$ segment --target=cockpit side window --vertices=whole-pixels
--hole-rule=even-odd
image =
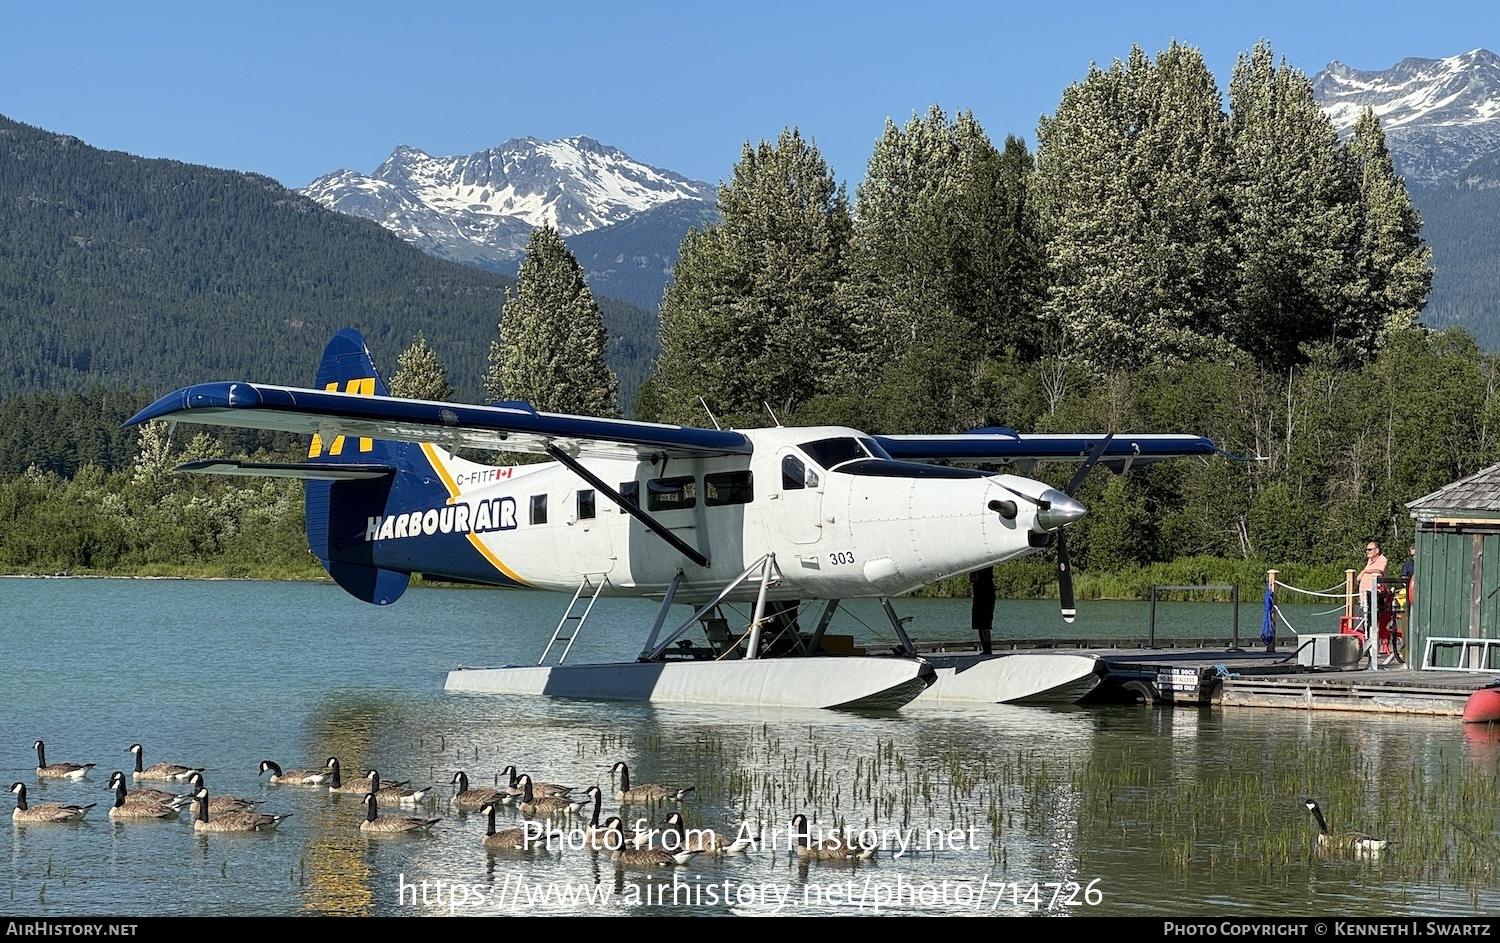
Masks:
[[[807,487],[806,480],[806,468],[803,462],[794,455],[786,455],[782,461],[782,490],[799,490]]]

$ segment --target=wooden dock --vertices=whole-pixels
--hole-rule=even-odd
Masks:
[[[1006,648],[1080,651],[1095,654],[1107,662],[1108,676],[1083,703],[1133,702],[1164,705],[1246,707],[1422,714],[1461,717],[1467,700],[1474,691],[1500,683],[1500,672],[1414,670],[1396,663],[1378,670],[1311,667],[1299,664],[1295,651],[1264,652],[1259,646],[1235,648],[1223,639],[1156,640],[1153,648],[1141,639],[1006,643]]]
[[[1273,677],[1244,676],[1225,680],[1218,693],[1217,703],[1227,706],[1422,714],[1462,717],[1467,699],[1478,689],[1491,686],[1500,680],[1494,672],[1395,669],[1323,671],[1309,675]]]

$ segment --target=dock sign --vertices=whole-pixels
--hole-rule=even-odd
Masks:
[[[1179,692],[1186,694],[1197,695],[1200,688],[1200,677],[1197,669],[1189,668],[1165,668],[1158,671],[1157,684],[1159,690],[1164,692],[1168,691]]]

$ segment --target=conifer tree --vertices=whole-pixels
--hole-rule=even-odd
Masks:
[[[449,383],[446,368],[427,342],[424,335],[419,332],[410,347],[399,356],[397,371],[390,381],[389,388],[391,396],[436,401],[450,401],[455,391]]]
[[[545,225],[534,230],[518,272],[517,288],[505,303],[498,341],[492,342],[484,390],[493,399],[523,400],[538,410],[600,416],[617,415],[617,379],[604,360],[608,337],[598,306],[586,284],[582,269],[555,229]]]
[[[1228,196],[1232,168],[1226,121],[1216,83],[1197,50],[1175,43],[1153,61],[1138,48],[1107,71],[1092,66],[1085,80],[1066,89],[1056,114],[1039,123],[1036,181],[1046,238],[1050,290],[1047,311],[1064,331],[1064,351],[1104,371],[1134,368],[1149,362],[1171,363],[1224,350],[1223,325],[1232,292],[1231,214]]]
[[[673,421],[699,423],[704,419],[698,396],[702,396],[722,421],[741,424],[766,422],[764,403],[787,412],[829,388],[833,365],[847,345],[847,323],[834,296],[846,272],[845,253],[852,228],[847,197],[814,145],[789,128],[773,143],[745,144],[730,181],[719,186],[720,224],[688,232],[659,313],[662,349],[655,381],[663,417]]]

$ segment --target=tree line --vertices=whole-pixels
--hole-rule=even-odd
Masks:
[[[1367,111],[1342,141],[1316,105],[1309,78],[1260,43],[1236,60],[1226,100],[1197,50],[1176,43],[1153,59],[1137,48],[1108,68],[1092,67],[1040,124],[1035,154],[1013,135],[997,148],[968,111],[950,118],[937,106],[899,127],[888,121],[853,201],[799,129],[745,148],[719,194],[720,222],[688,233],[661,306],[661,357],[633,404],[636,418],[701,425],[713,415],[731,425],[838,423],[881,433],[948,432],[1000,424],[1024,431],[1189,431],[1205,435],[1249,462],[1168,463],[1090,482],[1082,495],[1092,508],[1073,542],[1080,565],[1116,569],[1196,556],[1309,564],[1352,559],[1365,538],[1401,541],[1411,530],[1403,504],[1495,459],[1492,407],[1495,363],[1462,333],[1432,334],[1419,324],[1434,272],[1409,195],[1393,168],[1379,121]]]
[[[998,424],[1025,431],[1188,431],[1253,461],[1178,461],[1132,470],[1125,478],[1096,473],[1079,495],[1091,509],[1069,537],[1077,566],[1117,572],[1183,559],[1258,561],[1280,566],[1353,560],[1368,536],[1399,542],[1411,532],[1403,504],[1497,459],[1497,362],[1460,331],[1428,332],[1419,320],[1433,273],[1410,197],[1392,168],[1378,121],[1368,113],[1342,142],[1314,103],[1309,80],[1261,43],[1237,61],[1225,102],[1197,51],[1177,43],[1152,59],[1138,49],[1106,69],[1093,66],[1040,125],[1035,153],[1013,135],[997,148],[968,111],[950,118],[937,106],[899,127],[889,121],[852,203],[812,144],[795,128],[745,149],[719,193],[721,222],[689,232],[661,305],[659,361],[633,402],[636,418],[703,425],[705,403],[725,424],[836,423],[879,433],[948,432]],[[484,387],[491,398],[528,400],[542,410],[617,415],[618,383],[601,356],[610,339],[578,265],[554,231],[535,232],[491,347]],[[453,395],[446,368],[420,336],[402,357],[392,390],[437,400]]]

